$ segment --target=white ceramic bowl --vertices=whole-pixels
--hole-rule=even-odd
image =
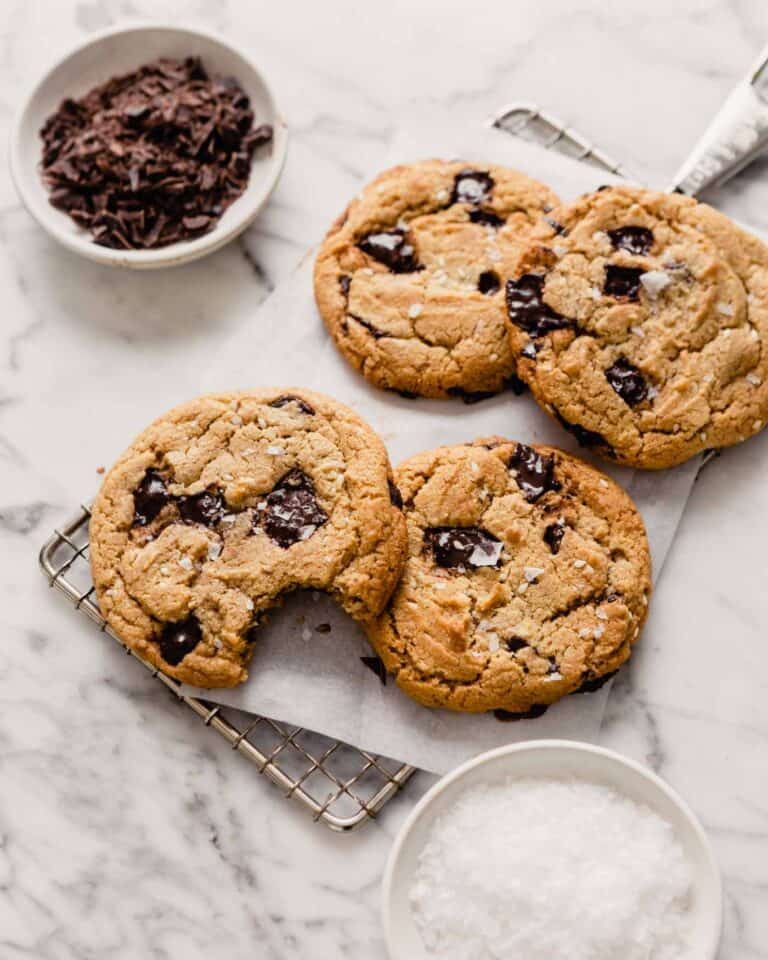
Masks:
[[[285,160],[287,145],[287,126],[277,111],[271,90],[261,72],[246,54],[211,33],[154,24],[140,24],[110,29],[90,38],[62,57],[34,87],[18,112],[12,130],[10,149],[11,172],[18,192],[27,209],[43,228],[70,250],[102,264],[142,269],[176,265],[196,259],[219,248],[244,230],[265,203],[277,183]],[[47,190],[40,177],[41,143],[39,131],[46,119],[65,97],[79,98],[95,86],[161,56],[182,57],[199,55],[209,73],[235,76],[254,107],[256,125],[269,122],[275,130],[272,144],[257,151],[248,185],[244,193],[227,209],[214,229],[201,237],[152,250],[126,251],[99,246],[65,214],[49,204]]]
[[[488,752],[464,764],[435,784],[419,802],[403,825],[390,854],[383,880],[383,920],[387,946],[392,960],[435,960],[424,947],[411,913],[409,894],[418,860],[436,818],[453,805],[467,789],[482,784],[495,784],[513,777],[571,777],[612,787],[625,796],[645,804],[670,822],[693,868],[692,927],[691,943],[683,960],[715,960],[721,934],[722,916],[722,890],[720,873],[709,842],[697,818],[681,798],[651,771],[611,751],[583,743],[558,740],[543,740],[511,745]]]

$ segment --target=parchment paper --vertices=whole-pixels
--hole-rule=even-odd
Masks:
[[[536,720],[501,723],[490,714],[465,715],[420,707],[399,691],[391,680],[384,686],[359,658],[371,653],[362,631],[324,595],[292,595],[262,630],[246,683],[236,690],[201,692],[204,698],[299,725],[439,774],[483,751],[513,741],[543,737],[592,740],[598,733],[609,688],[565,699]],[[291,277],[286,280],[215,356],[201,386],[204,391],[240,389],[259,385],[304,386],[326,392],[356,409],[382,435],[394,464],[417,451],[442,444],[462,442],[495,432],[525,442],[556,444],[594,461],[628,490],[641,512],[648,529],[656,578],[660,572],[699,465],[697,460],[667,472],[636,472],[612,466],[579,448],[571,436],[540,411],[529,395],[518,397],[510,392],[472,406],[452,401],[407,400],[371,387],[345,363],[325,332],[314,305],[311,280],[314,251],[309,252]],[[401,134],[379,167],[429,157],[459,158],[511,165],[549,183],[564,200],[617,178],[489,128],[454,130],[447,121],[435,121],[416,132]],[[331,624],[331,632],[317,633],[318,624]],[[340,210],[347,198],[338,198]]]

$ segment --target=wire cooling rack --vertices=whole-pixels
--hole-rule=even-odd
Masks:
[[[223,707],[182,693],[179,684],[142,660],[125,646],[125,652],[136,659],[183,705],[205,725],[215,731],[262,774],[311,813],[314,819],[337,831],[351,830],[374,817],[416,771],[413,767],[362,750],[299,727],[292,727],[276,720]],[[88,531],[90,508],[83,506],[52,535],[40,550],[40,565],[48,582],[119,644],[120,640],[108,628],[97,606],[90,574]],[[498,129],[614,174],[625,173],[619,164],[548,113],[531,104],[515,103],[503,108],[490,123]]]

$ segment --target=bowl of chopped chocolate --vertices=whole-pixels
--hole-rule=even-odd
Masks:
[[[23,203],[38,223],[67,248],[102,264],[134,268],[156,268],[189,262],[221,247],[247,227],[261,209],[277,184],[286,156],[287,131],[264,76],[246,54],[208,32],[157,25],[136,25],[111,29],[89,39],[60,59],[34,87],[16,118],[12,133],[10,157],[12,174]]]

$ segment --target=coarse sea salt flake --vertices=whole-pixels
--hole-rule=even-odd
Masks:
[[[523,572],[526,579],[529,583],[535,582],[540,575],[545,572],[545,569],[533,566],[524,566]]]
[[[268,455],[273,456],[278,456],[282,455],[286,452],[284,448],[276,444],[272,444],[268,446],[266,451]]]
[[[601,626],[599,626],[593,630],[593,635],[594,639],[599,639],[603,636],[604,632],[604,628]]]
[[[500,541],[483,546],[475,546],[469,558],[469,562],[473,567],[495,566],[500,558],[503,546]]]
[[[599,608],[596,612],[596,617],[601,620],[608,620],[608,616],[604,610],[600,609]]]
[[[178,562],[181,567],[186,570],[190,571],[194,568],[191,559],[186,556],[182,556]]]
[[[635,335],[641,339],[645,337],[645,334],[641,327],[637,326],[631,326],[630,331]]]
[[[499,637],[495,634],[489,634],[487,640],[488,648],[489,652],[493,653],[498,651],[500,646]]]
[[[422,307],[419,303],[414,303],[409,306],[408,311],[408,315],[412,320],[420,316],[422,312]]]
[[[610,787],[576,778],[522,778],[475,786],[460,793],[437,817],[419,854],[408,892],[412,914],[428,955],[453,960],[555,960],[680,960],[690,943],[693,870],[671,824],[654,811]]]
[[[723,302],[719,302],[716,308],[719,313],[724,316],[732,317],[734,314],[734,308],[728,303]]]
[[[751,384],[755,386],[761,385],[762,379],[757,375],[753,373],[747,373],[745,379]]]
[[[209,544],[208,548],[207,553],[208,560],[213,561],[219,558],[221,554],[222,550],[221,544],[214,542]]]
[[[641,274],[640,281],[646,293],[652,298],[656,298],[669,284],[671,279],[665,271],[659,270],[652,270]]]
[[[518,586],[517,590],[518,594],[524,594],[527,590],[530,584],[526,581],[522,581]]]
[[[573,561],[573,566],[578,569],[583,569],[586,565],[586,561],[582,559],[577,559]]]

